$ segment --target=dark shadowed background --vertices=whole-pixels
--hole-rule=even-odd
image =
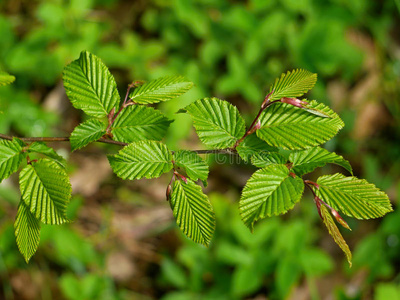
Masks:
[[[317,85],[307,97],[330,105],[345,121],[346,127],[324,147],[342,155],[353,164],[355,175],[366,179],[387,192],[396,210],[379,220],[359,221],[346,219],[354,231],[343,233],[354,255],[353,267],[349,269],[343,254],[324,228],[309,194],[289,214],[260,221],[252,235],[238,217],[237,205],[242,187],[255,169],[241,162],[213,164],[207,191],[216,210],[217,230],[209,249],[185,239],[177,228],[165,196],[168,175],[154,180],[123,181],[113,176],[104,153],[117,152],[119,147],[98,144],[70,154],[68,143],[52,145],[70,161],[68,169],[74,194],[67,214],[75,221],[68,225],[43,227],[39,249],[28,266],[18,251],[14,237],[13,224],[19,199],[18,178],[14,176],[0,184],[0,299],[167,299],[171,300],[202,299],[355,299],[400,300],[400,213],[397,202],[400,186],[400,0],[254,0],[250,1],[208,0],[71,0],[0,0],[0,67],[17,77],[17,82],[0,90],[0,133],[22,136],[67,136],[84,116],[70,105],[63,88],[61,74],[66,63],[78,58],[80,51],[87,50],[102,58],[116,78],[122,95],[131,81],[152,79],[164,75],[183,74],[197,86],[184,96],[157,106],[174,120],[165,141],[171,149],[202,149],[188,116],[173,113],[201,97],[214,96],[228,100],[239,108],[249,124],[274,79],[287,70],[301,67],[319,74]],[[342,170],[335,167],[326,167],[310,176],[315,179],[319,175]]]

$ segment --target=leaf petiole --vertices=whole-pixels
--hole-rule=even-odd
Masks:
[[[108,136],[112,137],[111,128],[113,124],[124,108],[131,105],[135,105],[136,103],[132,101],[133,100],[129,98],[129,93],[132,87],[133,88],[141,85],[145,82],[143,81],[137,81],[133,82],[129,85],[128,86],[126,94],[124,101],[122,105],[116,114],[115,113],[115,107],[112,109],[108,115],[108,126],[106,130],[106,136]]]
[[[271,91],[271,92],[267,94],[256,117],[255,118],[249,128],[243,136],[239,140],[238,139],[233,147],[234,150],[248,135],[249,135],[253,133],[260,128],[261,128],[261,124],[259,120],[260,117],[262,112],[267,108],[273,104],[276,103],[280,102],[280,100],[276,100],[271,102],[270,99],[274,92],[274,90]]]
[[[181,174],[179,173],[175,170],[174,171],[174,175],[176,175],[176,176],[187,184],[187,178]]]

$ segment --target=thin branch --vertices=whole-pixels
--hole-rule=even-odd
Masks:
[[[269,99],[273,93],[275,91],[272,91],[265,97],[264,102],[263,102],[259,111],[249,128],[243,136],[243,137],[236,141],[235,145],[233,146],[233,150],[234,149],[249,135],[255,132],[255,127],[263,111],[273,104],[278,103],[276,102],[281,102],[281,99],[270,102]]]
[[[27,137],[29,138],[23,137],[16,137],[19,139],[25,142],[66,142],[70,141],[70,137]],[[126,143],[120,142],[103,138],[100,138],[100,139],[95,142],[97,142],[117,145],[124,146],[129,145]],[[0,134],[0,138],[3,139],[7,140],[11,140],[15,137],[2,134]]]
[[[129,97],[129,93],[131,89],[132,88],[136,87],[144,83],[145,82],[139,81],[135,81],[137,82],[134,82],[129,85],[128,86],[125,98],[123,103],[117,113],[115,113],[115,106],[113,109],[108,115],[108,119],[109,123],[107,128],[106,130],[106,134],[112,137],[111,130],[111,128],[113,124],[117,118],[126,107],[131,105],[135,105],[136,103],[132,101]]]
[[[19,139],[25,142],[69,142],[71,138],[67,137],[31,137],[25,138],[27,137],[20,138],[22,137],[16,137]],[[210,150],[189,150],[199,154],[224,154],[233,155],[238,154],[230,149],[212,149]],[[122,146],[126,146],[129,145],[128,143],[120,142],[108,139],[102,138],[100,138],[100,139],[95,142],[97,142]],[[15,136],[11,136],[5,135],[0,133],[0,139],[9,140],[11,141],[14,137]],[[174,153],[174,151],[171,152]]]
[[[333,210],[333,208],[323,200],[315,194],[314,187],[318,186],[317,185],[317,184],[311,181],[307,180],[303,180],[303,181],[305,184],[310,190],[313,193],[314,199],[318,199],[318,201],[319,201],[325,205],[325,206],[331,210]]]
[[[313,188],[312,184],[309,184],[311,183],[307,180],[305,180],[303,179],[304,184],[309,188],[313,195],[315,199],[316,196],[317,198],[317,196]]]
[[[210,150],[188,150],[194,152],[198,154],[222,154],[235,155],[238,153],[233,151],[230,149],[212,149]],[[173,153],[176,151],[172,151]]]

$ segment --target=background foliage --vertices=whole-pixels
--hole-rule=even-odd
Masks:
[[[287,69],[304,68],[319,74],[319,80],[310,97],[329,104],[345,121],[346,127],[325,147],[342,155],[352,163],[355,176],[364,178],[388,192],[396,210],[379,221],[348,222],[354,232],[343,234],[354,254],[353,267],[349,270],[341,254],[320,224],[311,200],[282,218],[275,217],[262,221],[253,235],[240,222],[236,207],[241,188],[254,170],[249,164],[214,165],[208,189],[215,192],[210,198],[216,213],[217,231],[209,249],[189,242],[178,232],[165,201],[166,178],[157,182],[143,180],[124,184],[112,176],[102,150],[117,151],[114,147],[104,145],[72,154],[70,170],[74,195],[66,216],[76,222],[56,228],[43,225],[39,251],[28,266],[18,253],[12,226],[19,199],[15,176],[0,185],[0,296],[7,299],[159,299],[222,299],[263,298],[322,299],[331,294],[336,299],[400,299],[400,219],[397,201],[400,190],[400,87],[399,2],[394,0],[267,1],[187,0],[118,1],[114,0],[57,0],[39,1],[10,0],[0,2],[0,68],[16,76],[16,83],[0,88],[0,111],[8,111],[0,116],[0,132],[25,136],[68,135],[83,118],[69,104],[61,84],[61,73],[64,65],[79,56],[83,48],[102,58],[122,88],[133,80],[149,80],[165,75],[182,74],[195,83],[196,87],[179,99],[157,105],[170,117],[177,119],[171,125],[167,142],[169,148],[199,148],[199,142],[192,129],[190,117],[173,113],[199,98],[215,96],[228,100],[240,108],[248,122],[273,79]],[[65,155],[64,145],[56,145],[60,154]],[[221,163],[225,157],[207,157]]]

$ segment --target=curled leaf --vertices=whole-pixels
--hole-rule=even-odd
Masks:
[[[342,225],[342,226],[351,231],[351,228],[349,226],[335,209],[332,208],[331,211],[332,215],[335,217],[336,221]]]
[[[302,108],[309,104],[308,103],[299,99],[295,98],[293,98],[283,97],[281,100],[282,103],[286,103],[297,107]]]
[[[333,238],[336,243],[342,250],[345,254],[350,267],[352,266],[352,255],[350,250],[346,242],[341,234],[332,217],[329,212],[328,208],[323,205],[320,205],[320,210],[323,221],[329,232],[329,233]]]

